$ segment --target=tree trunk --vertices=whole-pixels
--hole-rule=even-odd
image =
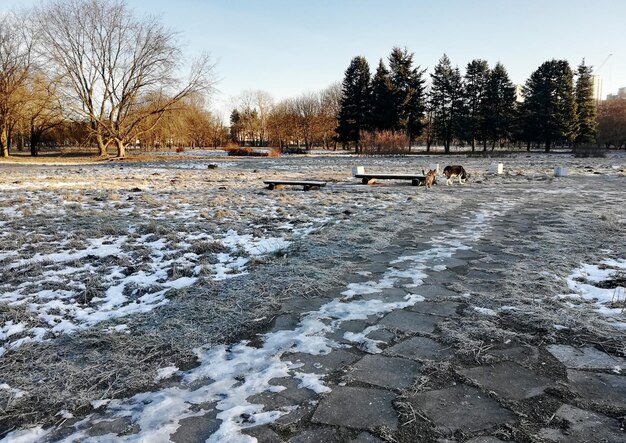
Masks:
[[[475,143],[476,141],[474,137],[472,137],[471,146],[471,151],[474,152],[475,152],[475,147],[476,143]]]
[[[122,140],[116,139],[115,141],[117,148],[117,157],[120,158],[125,158],[126,152],[126,147]]]
[[[2,151],[2,157],[7,158],[9,157],[8,134],[8,132],[6,128],[0,128],[0,148]]]
[[[104,157],[108,156],[107,151],[107,144],[104,143],[104,138],[103,140],[102,134],[98,133],[96,136],[99,152],[99,156]]]
[[[31,133],[29,139],[31,156],[35,157],[38,156],[38,144],[40,140],[41,134],[36,131],[32,129],[31,128]]]
[[[546,140],[545,145],[545,151],[546,153],[550,152],[551,142],[551,140]]]

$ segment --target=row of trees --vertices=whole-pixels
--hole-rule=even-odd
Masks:
[[[314,145],[328,148],[335,145],[335,131],[341,96],[341,87],[338,83],[317,92],[305,93],[297,97],[283,100],[276,103],[269,94],[263,91],[246,91],[236,98],[237,105],[230,115],[230,130],[231,140],[239,145],[266,146],[271,145],[283,148],[292,145],[309,149]]]
[[[107,155],[107,146],[115,146],[119,156],[124,156],[126,147],[142,136],[159,132],[164,119],[172,114],[198,107],[214,84],[213,67],[207,54],[190,63],[188,77],[183,78],[176,74],[185,63],[174,32],[166,28],[156,18],[135,16],[122,0],[55,0],[20,14],[11,13],[0,16],[0,152],[7,157],[13,139],[27,136],[34,154],[38,142],[45,133],[61,126],[72,127],[71,121],[81,127],[98,147],[100,155]],[[214,119],[204,115],[205,122],[219,128]]]
[[[504,66],[498,62],[491,70],[486,60],[473,60],[467,65],[464,76],[450,61],[446,55],[441,58],[431,74],[429,88],[425,86],[424,70],[413,66],[413,54],[402,48],[393,48],[388,58],[389,68],[380,60],[376,73],[371,77],[368,62],[362,57],[354,57],[345,73],[337,127],[337,139],[345,145],[354,145],[357,151],[361,148],[361,134],[370,131],[398,131],[406,135],[409,146],[417,140],[425,141],[428,151],[433,143],[442,144],[447,153],[454,141],[460,144],[470,144],[473,151],[480,142],[485,150],[506,142],[525,143],[530,150],[531,144],[542,144],[548,152],[554,143],[590,143],[596,141],[596,105],[593,95],[592,69],[582,62],[577,71],[574,86],[574,75],[567,61],[555,60],[545,62],[533,73],[522,89],[520,100]]]

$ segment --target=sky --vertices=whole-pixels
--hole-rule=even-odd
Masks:
[[[429,1],[389,0],[126,0],[129,7],[139,15],[156,15],[169,27],[179,33],[179,40],[189,58],[207,51],[216,63],[217,91],[212,100],[213,107],[226,116],[238,95],[244,90],[264,90],[277,100],[319,90],[341,80],[352,58],[359,55],[365,56],[374,72],[380,58],[386,59],[394,46],[405,47],[414,54],[414,62],[429,73],[444,53],[462,70],[471,59],[483,58],[492,66],[499,61],[506,67],[513,82],[522,84],[541,63],[554,58],[568,60],[574,69],[582,60],[598,69],[603,83],[603,95],[617,92],[618,87],[626,87],[626,32],[623,21],[626,16],[626,0],[433,0]],[[40,0],[0,0],[0,11],[37,4]]]

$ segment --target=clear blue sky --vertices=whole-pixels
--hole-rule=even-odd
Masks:
[[[262,89],[278,99],[320,89],[341,80],[351,58],[357,55],[365,55],[373,71],[380,57],[386,58],[393,46],[407,47],[414,55],[415,62],[430,71],[444,52],[462,69],[473,58],[485,58],[492,65],[499,61],[503,63],[515,83],[523,83],[534,69],[544,61],[554,58],[569,60],[574,68],[584,56],[588,64],[598,67],[609,54],[614,54],[599,72],[603,80],[603,96],[626,85],[626,0],[433,0],[429,1],[379,0],[127,0],[128,5],[138,13],[159,15],[168,26],[180,33],[180,39],[189,54],[208,51],[217,63],[219,93],[214,102],[217,108],[229,108],[229,98],[247,89]],[[0,10],[32,5],[37,0],[0,0]]]

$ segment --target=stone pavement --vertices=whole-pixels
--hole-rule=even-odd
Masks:
[[[476,310],[467,294],[454,282],[466,282],[468,286],[498,293],[502,271],[516,261],[515,256],[506,251],[506,243],[495,244],[487,239],[461,239],[471,248],[459,248],[450,256],[430,255],[423,263],[426,276],[419,286],[401,272],[411,264],[405,256],[418,255],[432,246],[412,240],[411,232],[407,232],[385,250],[365,263],[363,273],[346,276],[347,283],[381,282],[390,271],[399,276],[392,285],[377,292],[355,295],[354,299],[399,302],[410,293],[422,295],[424,301],[377,316],[343,322],[328,336],[338,344],[330,353],[319,355],[300,353],[284,354],[282,359],[301,364],[300,372],[322,374],[330,392],[317,394],[289,378],[277,379],[272,382],[286,389],[279,392],[268,392],[249,398],[248,402],[263,404],[266,411],[281,410],[288,412],[272,424],[248,428],[245,432],[262,443],[343,442],[469,442],[473,443],[520,442],[626,442],[623,418],[626,412],[626,360],[589,345],[553,344],[544,343],[539,332],[501,320],[493,306]],[[320,298],[285,303],[273,324],[273,331],[294,329],[303,313],[317,309],[330,299]],[[178,442],[203,441],[215,426],[215,414],[209,413],[181,427],[175,436]],[[509,220],[495,219],[490,232],[496,236],[518,226],[511,236],[524,234],[535,214],[518,213]],[[453,218],[436,223],[442,232],[459,228]],[[377,349],[366,346],[367,340],[356,344],[347,337],[361,332]],[[343,287],[334,296],[340,298]],[[455,338],[466,337],[467,343]]]

